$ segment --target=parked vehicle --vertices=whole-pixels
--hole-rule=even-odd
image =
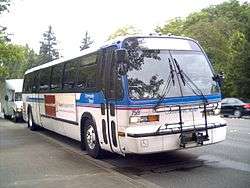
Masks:
[[[250,115],[250,104],[246,103],[239,99],[235,98],[226,98],[222,100],[221,108],[221,112],[224,117],[226,117],[230,115],[234,115],[232,116],[239,118],[244,115]]]
[[[9,119],[13,119],[15,122],[23,117],[22,113],[23,107],[22,97],[22,93],[23,79],[8,79],[10,80],[5,80],[5,84],[3,90],[3,94],[4,98],[2,106],[2,111],[4,115],[4,118]]]

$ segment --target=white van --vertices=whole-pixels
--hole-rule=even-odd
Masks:
[[[17,120],[22,119],[23,115],[22,113],[23,109],[22,95],[23,79],[8,79],[10,80],[5,80],[5,83],[3,89],[3,94],[4,99],[2,100],[3,102],[1,106],[2,106],[2,111],[4,115],[4,119],[5,118],[13,119],[16,123]]]

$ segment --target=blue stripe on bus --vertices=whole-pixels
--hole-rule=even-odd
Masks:
[[[146,99],[132,100],[124,97],[124,99],[116,101],[117,100],[113,100],[110,102],[114,102],[117,108],[121,108],[120,109],[129,107],[130,108],[148,108],[152,107],[156,105],[159,99]],[[105,100],[104,96],[102,92],[97,92],[99,93],[84,93],[80,94],[80,98],[76,101],[76,105],[78,106],[91,107],[99,108],[101,103],[106,103]],[[160,105],[178,105],[191,104],[195,104],[202,103],[204,99],[200,96],[185,96],[183,97],[176,97],[166,98],[161,101]],[[217,93],[219,94],[209,95],[205,96],[208,102],[217,102],[221,100],[221,94]],[[44,98],[28,97],[27,96],[27,101],[30,102],[44,102]]]
[[[134,107],[141,108],[148,107],[152,107],[156,105],[159,99],[147,99],[133,100],[127,99],[117,100],[119,101],[112,100],[118,108]],[[100,103],[105,103],[104,95],[100,92],[96,93],[81,94],[79,100],[76,100],[77,106],[79,106],[100,107]],[[183,97],[176,97],[166,98],[162,100],[161,105],[176,105],[191,104],[195,104],[202,103],[204,99],[200,96],[185,96]],[[217,102],[221,100],[221,94],[217,93],[219,94],[209,95],[205,96],[208,102]]]
[[[28,102],[43,102],[44,100],[44,98],[31,97],[27,97],[26,100]]]

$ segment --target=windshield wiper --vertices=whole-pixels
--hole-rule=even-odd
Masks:
[[[174,71],[173,66],[170,59],[168,57],[170,72],[170,74],[168,78],[165,86],[163,90],[163,94],[162,94],[154,107],[155,111],[156,109],[160,104],[166,95],[170,90],[170,88],[171,84],[170,86],[171,80],[174,87],[175,83],[174,76]]]
[[[182,74],[184,74],[181,68],[180,67],[180,66],[177,61],[178,60],[174,59],[174,62],[178,70],[178,73],[176,74],[179,74],[184,86],[185,86],[186,82],[185,81],[184,75]]]
[[[180,67],[180,66],[175,58],[173,59],[176,66],[178,70],[178,74],[179,74],[184,86],[187,85],[192,91],[196,96],[202,97],[204,103],[207,103],[207,99],[204,95],[203,93],[199,88],[190,78]],[[196,91],[194,89],[195,87]],[[198,94],[197,92],[198,90]]]

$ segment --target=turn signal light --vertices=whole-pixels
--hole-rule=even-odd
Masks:
[[[159,120],[159,115],[149,115],[147,116],[148,122],[160,121]]]

